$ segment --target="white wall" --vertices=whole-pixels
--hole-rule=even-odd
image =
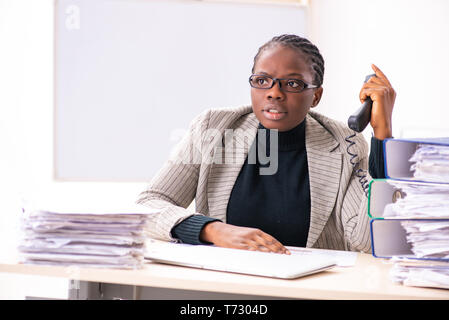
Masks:
[[[325,60],[324,90],[322,101],[316,110],[345,122],[350,114],[355,111],[360,104],[358,97],[365,75],[372,73],[370,66],[373,62],[386,74],[397,93],[393,117],[393,133],[395,137],[406,136],[449,136],[449,126],[447,122],[449,110],[445,95],[447,90],[447,76],[449,72],[449,0],[430,0],[426,1],[410,0],[310,0],[310,38],[321,50]],[[369,137],[372,131],[367,128],[364,133]]]
[[[18,235],[17,229],[20,210],[20,194],[26,190],[39,189],[51,183],[52,171],[52,67],[53,60],[52,43],[52,0],[29,1],[23,0],[0,0],[0,153],[0,255],[4,257],[15,258]],[[40,295],[52,298],[63,298],[67,293],[67,281],[9,274],[0,274],[0,299],[21,299],[26,296]]]
[[[0,0],[0,258],[17,259],[16,248],[19,240],[18,233],[21,194],[39,192],[49,192],[56,196],[60,192],[91,193],[99,196],[115,198],[119,195],[124,199],[134,200],[139,191],[143,190],[144,184],[94,183],[76,183],[66,184],[53,182],[53,24],[53,0]],[[51,298],[66,298],[68,290],[68,282],[62,279],[8,274],[0,273],[0,299],[22,299],[26,296],[41,296]]]
[[[16,248],[19,242],[19,218],[21,211],[21,195],[25,194],[42,193],[55,195],[68,193],[90,195],[104,199],[121,199],[125,202],[132,203],[144,188],[145,183],[67,183],[53,182],[53,0],[0,0],[0,260],[15,261],[18,257]],[[22,299],[28,296],[35,296],[53,298],[67,298],[69,281],[57,278],[29,276],[0,273],[0,299]]]
[[[449,73],[449,20],[449,1],[443,0],[418,1],[414,0],[339,0],[310,0],[311,10],[310,38],[320,47],[326,61],[325,92],[322,101],[316,110],[343,121],[359,106],[358,94],[365,75],[371,72],[369,63],[375,63],[386,73],[397,92],[397,97],[394,115],[394,136],[413,135],[420,131],[415,127],[420,126],[426,135],[449,134],[449,126],[445,123],[449,117],[449,109],[444,99],[446,78]],[[51,188],[67,190],[89,190],[112,196],[120,193],[123,197],[132,197],[144,186],[135,184],[106,184],[52,183],[53,160],[52,156],[53,64],[52,38],[53,26],[53,0],[0,0],[0,256],[14,256],[17,236],[17,217],[20,212],[19,193],[27,190]],[[0,274],[0,298],[20,299],[27,295],[39,295],[58,298],[66,296],[67,282],[62,280]]]

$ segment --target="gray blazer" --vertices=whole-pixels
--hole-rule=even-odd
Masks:
[[[248,154],[249,149],[256,136],[259,122],[249,105],[236,108],[210,109],[197,116],[191,123],[189,131],[172,153],[168,160],[151,181],[147,189],[140,194],[137,203],[158,209],[158,213],[152,215],[149,224],[149,236],[161,240],[174,240],[171,234],[172,227],[196,213],[216,218],[226,222],[226,212],[229,198],[235,182]],[[311,213],[307,247],[368,252],[371,246],[367,210],[367,198],[347,152],[348,143],[345,138],[354,133],[345,125],[315,112],[310,111],[306,117],[306,146],[310,184]],[[371,180],[368,171],[368,144],[360,133],[351,140],[356,143],[349,148],[351,152],[359,156],[354,160],[359,162],[358,167],[366,171],[367,179]],[[195,198],[195,212],[186,209]]]

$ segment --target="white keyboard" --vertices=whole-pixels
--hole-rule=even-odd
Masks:
[[[335,259],[330,258],[305,255],[290,255],[233,249],[211,246],[178,244],[166,242],[151,242],[147,244],[145,258],[157,262],[221,271],[241,273],[262,276],[287,279],[291,279],[326,270],[336,265]]]

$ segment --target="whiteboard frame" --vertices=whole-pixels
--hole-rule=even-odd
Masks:
[[[60,0],[53,0],[53,122],[53,154],[52,175],[53,181],[60,182],[109,182],[142,183],[147,182],[147,179],[141,178],[136,180],[130,179],[107,178],[75,177],[67,178],[59,176],[57,171],[58,163],[57,159],[58,141],[57,132],[58,106],[57,91],[58,87],[57,80],[57,72],[58,60],[57,50],[58,28],[58,7],[60,3]],[[303,8],[305,17],[305,27],[304,25],[305,35],[310,34],[309,28],[310,24],[310,16],[309,12],[310,8],[308,0],[288,0],[284,1],[268,0],[267,1],[261,0],[163,0],[166,1],[184,3],[188,2],[195,3],[201,2],[208,3],[227,3],[260,6],[275,6],[286,7]],[[153,0],[133,0],[136,2],[148,2]]]

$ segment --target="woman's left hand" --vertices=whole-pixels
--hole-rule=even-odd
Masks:
[[[381,140],[392,137],[392,113],[395,100],[396,94],[389,81],[382,71],[378,67],[373,64],[372,68],[377,76],[371,78],[363,85],[359,96],[362,103],[369,97],[373,100],[370,123],[374,131],[374,135],[377,139]]]

